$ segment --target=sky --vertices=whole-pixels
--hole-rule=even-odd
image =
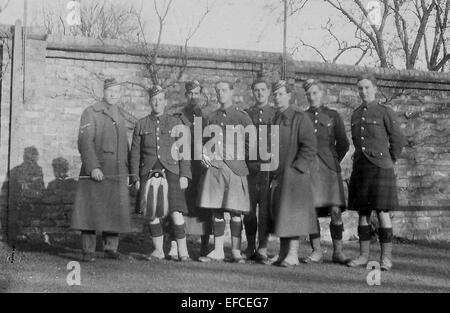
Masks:
[[[283,26],[280,22],[282,11],[282,1],[278,0],[173,0],[172,8],[169,14],[162,39],[163,43],[178,44],[182,43],[188,30],[192,28],[198,20],[208,3],[211,11],[206,17],[200,28],[190,42],[190,46],[281,52],[283,47]],[[336,11],[327,4],[320,0],[311,0],[301,13],[289,18],[288,27],[288,48],[293,48],[300,37],[305,41],[315,46],[320,47],[326,52],[333,52],[330,48],[330,39],[323,36],[323,31],[319,29],[332,16],[337,17]],[[35,25],[41,23],[43,8],[57,9],[63,12],[69,0],[28,0],[28,17],[29,25]],[[152,34],[157,27],[153,7],[153,1],[147,0],[105,0],[117,4],[132,4],[141,11],[144,18],[147,22],[148,33]],[[0,24],[13,24],[16,19],[23,19],[23,0],[11,0],[10,4],[0,15]],[[322,60],[311,49],[304,48],[294,55],[295,59]],[[353,33],[351,26],[347,23],[337,25],[344,39],[351,40]],[[340,62],[343,63],[352,63],[355,58],[356,54],[350,54]],[[0,4],[4,4],[8,0],[0,0]],[[81,0],[82,3],[91,0]],[[164,0],[158,0],[161,4]]]

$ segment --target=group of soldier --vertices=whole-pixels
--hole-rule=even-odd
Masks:
[[[370,218],[372,211],[376,211],[380,222],[381,268],[388,271],[392,266],[392,228],[389,212],[398,206],[394,165],[406,143],[393,110],[377,100],[377,81],[373,75],[363,75],[357,79],[357,86],[362,102],[351,115],[351,133],[354,146],[353,169],[350,180],[348,206],[345,196],[340,164],[349,150],[349,143],[343,121],[338,112],[325,106],[324,87],[318,80],[308,79],[303,85],[309,105],[305,113],[291,107],[291,87],[284,79],[271,84],[262,78],[257,78],[251,86],[255,103],[245,111],[233,103],[233,83],[225,80],[217,82],[215,86],[219,108],[207,116],[202,111],[202,85],[196,80],[187,82],[184,87],[187,103],[178,114],[167,113],[166,89],[154,85],[149,93],[150,113],[136,123],[130,150],[127,138],[125,121],[116,105],[120,102],[121,84],[114,79],[104,80],[104,100],[85,109],[81,117],[78,143],[82,164],[71,228],[82,231],[83,261],[95,261],[96,232],[102,232],[104,256],[108,258],[121,259],[118,249],[119,233],[130,232],[130,220],[128,196],[128,182],[139,191],[137,206],[148,222],[153,244],[153,252],[145,257],[150,260],[159,260],[167,258],[183,262],[191,261],[185,235],[201,235],[200,262],[221,262],[225,261],[224,244],[226,220],[224,213],[228,213],[231,237],[231,261],[238,263],[254,262],[292,268],[302,263],[321,263],[323,259],[320,238],[319,217],[331,216],[330,231],[333,243],[332,262],[352,267],[365,266],[369,261],[371,233]],[[248,139],[243,131],[238,134],[246,144],[246,159],[227,158],[227,150],[231,148],[227,140],[226,126],[255,126],[259,143],[262,136],[278,148],[278,166],[270,171],[262,169],[267,160],[259,157],[248,159]],[[200,152],[201,158],[177,158],[175,153],[181,153],[176,129],[179,124],[193,131],[200,120],[203,128],[213,124],[220,128],[218,144],[223,144],[222,158],[206,150],[203,139],[200,145],[192,138],[190,150],[192,156]],[[347,208],[359,212],[358,232],[360,245],[360,255],[355,259],[349,260],[343,252],[343,225],[342,214]],[[313,252],[308,256],[300,259],[298,254],[300,237],[309,236]],[[270,257],[267,250],[270,233],[280,238],[278,257]],[[164,253],[164,234],[168,235],[171,243],[169,254]],[[261,131],[263,126],[278,126],[277,136],[270,132]],[[240,239],[244,228],[248,246],[243,252]],[[214,247],[210,252],[209,241],[212,234],[214,238]],[[269,102],[271,94],[274,105]]]

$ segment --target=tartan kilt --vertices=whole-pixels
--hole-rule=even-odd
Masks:
[[[211,226],[211,217],[212,219],[210,210],[205,210],[207,209],[197,207],[197,199],[199,191],[199,185],[201,176],[203,171],[203,167],[199,161],[193,160],[195,161],[191,161],[192,167],[192,179],[189,183],[189,185],[185,192],[186,201],[188,209],[188,213],[185,217],[186,229],[186,233],[190,235],[208,235],[212,233]]]
[[[314,202],[318,217],[329,217],[331,214],[331,207],[335,206],[340,208],[343,213],[346,209],[344,187],[341,173],[333,171],[317,156],[315,166],[317,170],[313,171],[312,180],[314,198]]]
[[[174,212],[179,212],[184,214],[188,213],[184,191],[180,189],[179,180],[179,176],[167,170],[165,172],[168,188],[167,192],[168,206],[167,215],[164,216],[162,208],[164,201],[164,196],[162,186],[158,189],[157,198],[157,208],[153,208],[153,203],[152,199],[153,195],[149,194],[145,195],[145,185],[149,179],[149,175],[142,176],[140,180],[141,182],[140,186],[139,201],[138,205],[140,205],[142,212],[146,211],[147,212],[145,216],[146,218],[150,219],[154,210],[156,209],[157,217],[164,217]],[[147,209],[141,206],[147,202]],[[145,201],[145,197],[147,197],[147,201]]]
[[[210,166],[205,172],[201,179],[199,192],[197,206],[203,208],[210,210],[223,210],[238,214],[248,214],[250,210],[250,200],[247,176],[240,176],[234,173],[224,161],[219,161],[216,166]]]
[[[368,214],[373,210],[386,212],[397,209],[399,205],[395,173],[393,168],[381,168],[371,163],[363,154],[354,164],[349,186],[349,210],[352,210],[361,212],[368,211]]]

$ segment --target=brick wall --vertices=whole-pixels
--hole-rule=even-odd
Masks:
[[[11,82],[8,76],[2,80],[1,120],[0,175],[4,186],[18,186],[19,191],[9,190],[18,197],[8,206],[17,208],[17,222],[14,226],[20,233],[29,235],[45,232],[65,232],[67,228],[73,201],[74,180],[63,182],[55,180],[52,164],[53,159],[61,157],[68,161],[68,176],[77,176],[80,166],[80,159],[76,145],[79,120],[82,111],[94,102],[100,91],[102,77],[112,76],[122,81],[148,84],[138,48],[132,44],[118,41],[99,41],[83,38],[44,36],[35,30],[30,30],[26,51],[27,59],[25,69],[25,101],[12,107],[18,115],[13,121],[9,133],[10,88]],[[306,108],[306,99],[301,88],[301,82],[310,77],[321,79],[326,85],[329,106],[338,109],[344,117],[348,132],[350,114],[359,103],[354,78],[365,70],[376,71],[380,77],[380,97],[390,99],[390,105],[397,112],[403,128],[408,137],[409,144],[398,163],[399,191],[402,211],[393,212],[395,232],[398,236],[417,239],[435,239],[450,240],[449,168],[450,158],[450,145],[447,139],[450,131],[449,118],[450,79],[447,74],[410,71],[368,69],[309,62],[291,62],[289,77],[295,88],[294,105],[300,108]],[[168,96],[172,111],[183,105],[184,95],[183,81],[198,78],[205,86],[210,99],[209,111],[215,108],[213,85],[219,77],[236,80],[235,100],[242,108],[252,104],[250,86],[257,73],[263,71],[274,79],[279,77],[280,54],[229,50],[190,48],[188,67],[180,82],[169,89]],[[134,120],[148,114],[147,96],[144,90],[134,84],[126,84],[123,91],[122,106],[129,120],[130,136]],[[165,46],[163,52],[164,73],[169,73],[177,47]],[[356,234],[356,216],[352,213],[346,213],[346,239]],[[0,217],[5,217],[7,202],[7,188],[2,188]],[[348,180],[351,170],[350,152],[344,161],[344,178]],[[23,162],[25,150],[27,159],[36,159],[36,150],[38,154],[37,162]],[[12,174],[10,184],[6,179],[8,168],[7,158]],[[5,218],[0,226],[4,232]],[[14,139],[8,147],[9,137]],[[327,230],[324,226],[324,233],[328,237]]]

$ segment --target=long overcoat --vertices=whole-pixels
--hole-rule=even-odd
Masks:
[[[309,234],[318,232],[317,221],[317,216],[315,211],[311,180],[312,171],[314,170],[312,166],[316,156],[316,139],[312,123],[306,114],[302,112],[296,112],[290,107],[282,117],[283,121],[279,121],[280,117],[275,117],[274,123],[280,126],[279,140],[280,144],[280,169],[275,172],[276,179],[272,179],[271,184],[279,184],[273,191],[273,196],[271,204],[275,220],[275,225],[274,234],[280,237],[292,237],[305,236]],[[276,140],[273,136],[271,140]]]
[[[130,204],[127,186],[128,180],[128,155],[129,147],[127,138],[125,121],[119,113],[115,114],[107,104],[100,102],[89,107],[82,112],[78,141],[78,146],[82,163],[80,176],[90,176],[91,171],[96,168],[100,168],[106,177],[103,181],[97,182],[89,178],[81,178],[78,182],[77,191],[71,226],[74,229],[104,231],[121,233],[130,231]]]

